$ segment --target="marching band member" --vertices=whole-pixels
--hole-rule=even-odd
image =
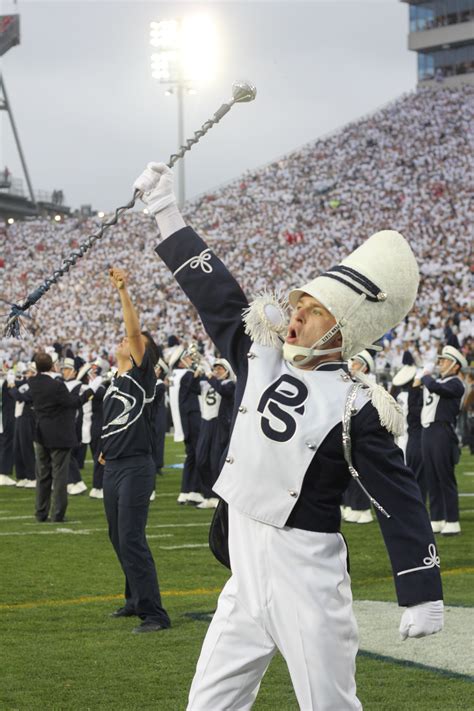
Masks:
[[[289,325],[280,304],[264,295],[249,305],[241,289],[212,250],[186,225],[177,207],[172,185],[172,172],[163,164],[150,164],[133,186],[143,191],[149,212],[155,216],[163,240],[156,250],[198,311],[205,329],[237,375],[233,430],[227,456],[214,490],[228,505],[229,532],[228,541],[231,576],[220,595],[217,610],[208,629],[190,692],[188,710],[251,708],[270,660],[278,648],[286,660],[300,709],[361,709],[354,681],[357,638],[344,539],[339,532],[341,500],[352,474],[370,494],[391,560],[399,604],[405,607],[400,626],[401,637],[431,635],[443,627],[443,608],[439,564],[430,523],[416,483],[392,437],[403,425],[397,404],[379,385],[364,388],[347,374],[347,359],[371,345],[406,315],[415,300],[419,277],[416,262],[407,242],[397,232],[385,231],[374,235],[336,267],[289,294],[292,311]],[[225,509],[220,501],[217,516]]]
[[[155,484],[155,467],[153,459],[152,409],[156,380],[154,367],[158,359],[158,348],[148,331],[141,331],[138,317],[127,289],[127,276],[123,270],[110,268],[110,280],[120,296],[126,335],[116,347],[117,373],[106,392],[103,403],[102,458],[105,465],[103,486],[104,506],[109,528],[109,537],[125,575],[125,604],[111,615],[117,618],[138,616],[142,623],[132,630],[137,634],[160,631],[170,627],[170,620],[162,604],[155,563],[147,542],[145,532],[150,500]]]
[[[170,400],[174,426],[179,422],[183,435],[186,455],[182,475],[181,490],[177,500],[177,504],[184,504],[197,505],[204,500],[201,490],[200,476],[196,461],[196,451],[201,423],[201,416],[198,398],[201,392],[198,370],[194,363],[187,349],[183,346],[176,346],[169,359],[170,368],[173,369],[172,384],[170,388]]]
[[[458,492],[455,474],[455,465],[459,460],[459,443],[455,429],[464,393],[464,384],[459,375],[461,369],[467,367],[467,360],[458,349],[448,345],[444,347],[438,357],[440,377],[435,379],[427,372],[415,381],[415,385],[423,384],[423,407],[421,412],[423,460],[428,486],[431,522],[433,532],[445,535],[456,535],[460,533]]]
[[[417,369],[415,365],[404,365],[395,375],[392,380],[392,395],[397,399],[405,394],[407,411],[406,417],[407,425],[407,439],[405,453],[405,461],[408,467],[412,470],[419,485],[423,503],[427,502],[427,486],[422,453],[422,437],[421,414],[423,403],[423,390],[420,385],[414,386]]]
[[[219,358],[214,361],[211,371],[205,374],[207,388],[205,398],[208,405],[215,413],[215,419],[210,420],[213,424],[212,428],[207,437],[200,439],[201,446],[197,449],[206,452],[206,467],[200,466],[202,479],[207,472],[208,478],[203,482],[206,486],[206,497],[202,503],[198,504],[197,508],[201,509],[208,508],[217,508],[218,500],[212,490],[219,474],[222,458],[227,448],[229,442],[235,391],[235,376],[228,361],[223,358]],[[201,433],[206,426],[206,416],[202,411]]]
[[[31,393],[28,380],[36,375],[36,366],[32,362],[25,365],[24,380],[16,381],[15,386],[10,391],[15,401],[15,434],[14,445],[15,467],[17,479],[17,487],[24,488],[36,488],[34,443],[33,445],[35,424]]]

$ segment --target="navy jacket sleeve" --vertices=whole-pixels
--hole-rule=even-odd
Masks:
[[[206,331],[223,356],[229,360],[235,372],[241,370],[247,359],[244,357],[249,349],[251,339],[245,334],[242,319],[242,310],[248,306],[248,302],[239,285],[224,265],[197,234],[189,227],[185,227],[161,242],[155,250],[169,268],[184,291],[197,310]]]
[[[26,403],[32,403],[32,398],[30,390],[28,384],[24,383],[19,385],[16,387],[11,388],[9,393],[16,401]]]
[[[235,392],[235,383],[228,381],[224,382],[215,377],[209,377],[207,379],[209,383],[214,389],[222,398],[230,399],[234,398]]]
[[[423,602],[443,599],[438,556],[427,511],[422,501],[418,485],[411,470],[405,466],[401,449],[397,447],[391,434],[380,424],[377,411],[368,403],[354,419],[352,426],[352,449],[354,465],[364,486],[389,514],[390,518],[376,512],[384,540],[391,562],[399,606],[410,606]]]
[[[460,379],[458,378],[451,379],[446,382],[436,380],[427,374],[421,378],[422,383],[429,391],[437,394],[441,397],[456,399],[457,398],[462,398],[464,391],[464,387]]]

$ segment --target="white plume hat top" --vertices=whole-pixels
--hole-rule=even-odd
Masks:
[[[374,234],[337,266],[332,268],[298,289],[292,290],[289,295],[290,304],[294,307],[301,295],[308,294],[319,301],[334,317],[339,324],[343,340],[342,357],[347,359],[368,348],[403,319],[412,307],[415,300],[419,282],[419,272],[415,257],[408,243],[400,233],[392,230],[384,230]]]
[[[467,368],[468,364],[467,360],[463,354],[459,350],[452,346],[447,345],[442,348],[441,354],[438,355],[437,358],[446,358],[456,362],[458,364],[463,368]]]
[[[412,381],[415,377],[417,370],[415,365],[404,365],[394,376],[392,380],[392,385],[396,387],[401,387],[407,384]]]

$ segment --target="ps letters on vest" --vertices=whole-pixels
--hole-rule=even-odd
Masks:
[[[213,490],[238,511],[256,520],[278,527],[284,526],[298,498],[305,474],[317,450],[327,435],[342,419],[347,392],[352,383],[347,377],[343,369],[306,371],[296,368],[282,359],[281,350],[252,343],[246,386],[234,427],[225,464]],[[358,410],[369,402],[367,395],[360,391],[355,404]]]
[[[304,403],[308,396],[308,390],[304,383],[290,375],[284,374],[268,387],[263,394],[257,408],[258,412],[262,413],[261,428],[266,437],[275,441],[286,442],[296,433],[297,421],[291,413],[292,409],[296,415],[302,416],[305,412]],[[272,426],[272,421],[263,415],[267,408],[271,415],[283,424],[284,429],[278,429]]]

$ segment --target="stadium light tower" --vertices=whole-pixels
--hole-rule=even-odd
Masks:
[[[167,85],[166,94],[176,94],[178,105],[178,145],[182,146],[184,142],[184,94],[196,93],[196,86],[211,80],[214,76],[216,64],[216,32],[214,23],[206,16],[193,16],[188,18],[150,22],[150,43],[154,50],[151,56],[152,77],[161,83]],[[185,165],[183,159],[179,163],[178,175],[179,179],[178,202],[181,207],[185,200]]]

